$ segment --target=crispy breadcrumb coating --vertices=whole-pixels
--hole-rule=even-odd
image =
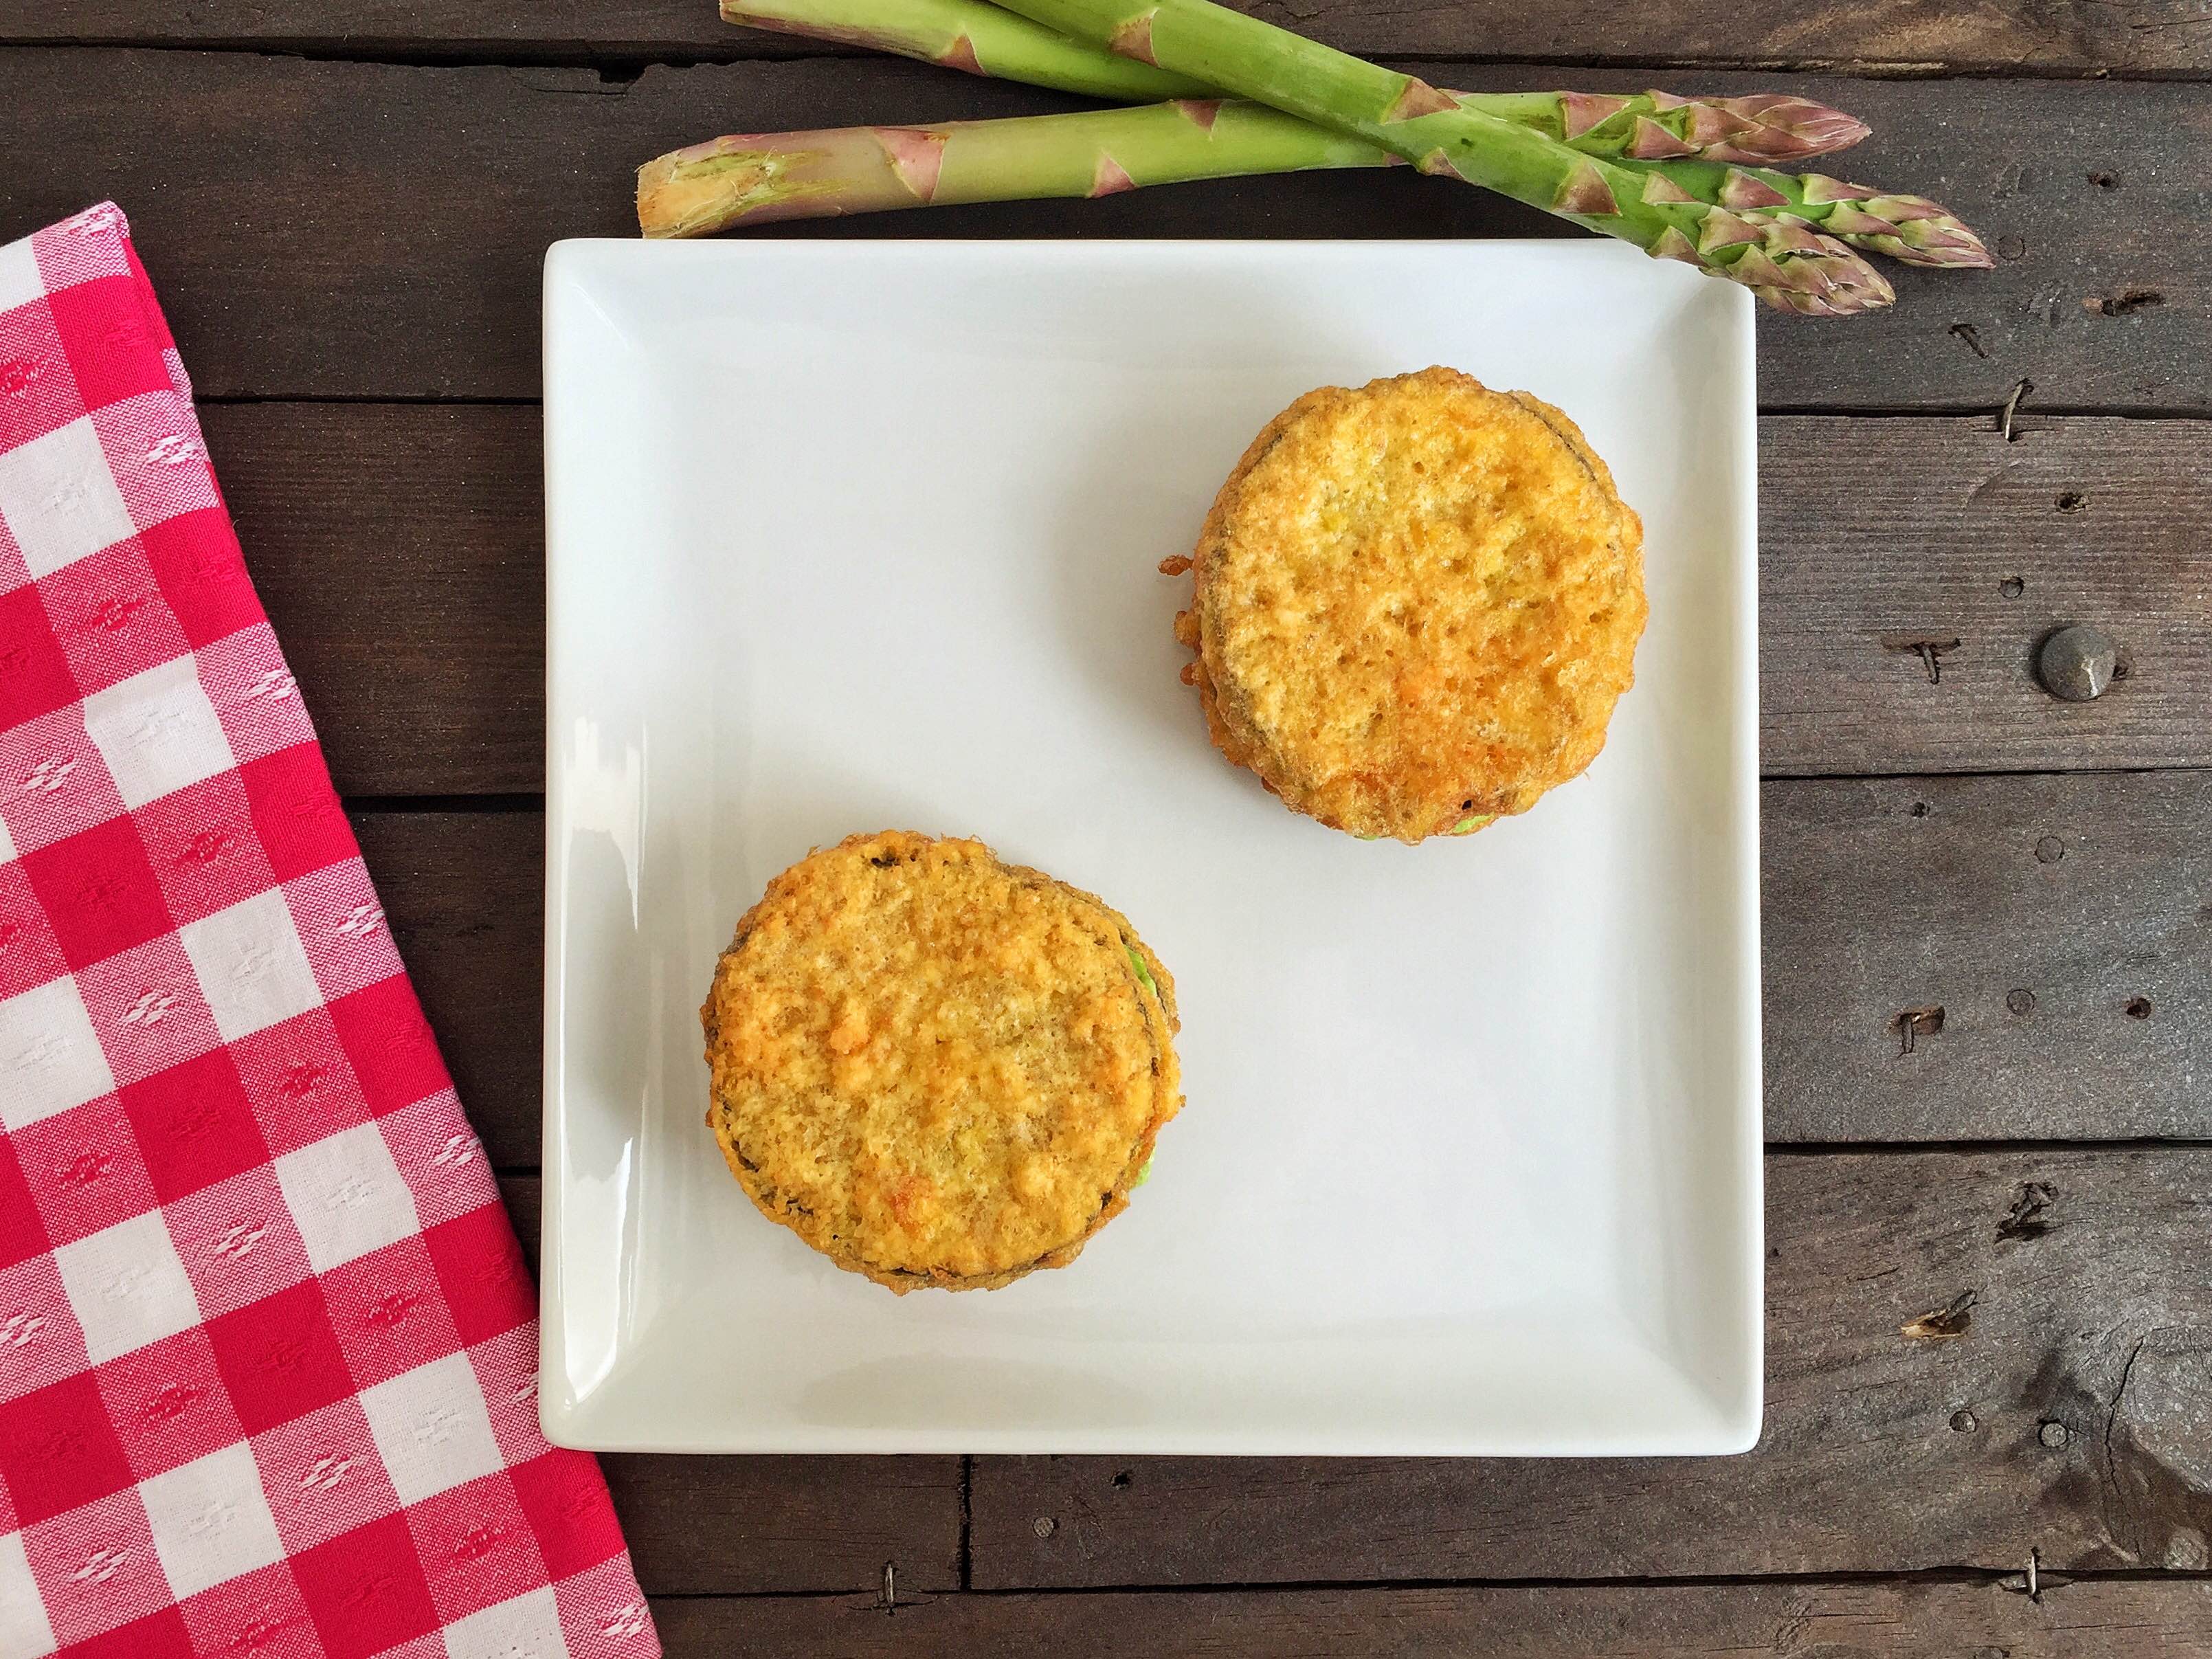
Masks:
[[[1180,1106],[1173,981],[1125,919],[1096,898],[1030,869],[1002,865],[981,842],[892,831],[854,836],[782,872],[738,924],[702,1012],[713,1087],[708,1120],[738,1181],[761,1210],[843,1267],[902,1292],[918,1286],[996,1288],[1036,1268],[1065,1266],[1127,1200],[1151,1157],[1157,1132]]]
[[[1230,761],[1252,769],[1293,809],[1359,836],[1412,841],[1480,829],[1497,816],[1525,811],[1547,791],[1581,773],[1601,749],[1614,703],[1632,683],[1633,653],[1645,622],[1640,519],[1620,500],[1608,471],[1566,416],[1525,393],[1495,393],[1462,373],[1435,368],[1351,389],[1325,386],[1300,398],[1259,434],[1219,493],[1194,550],[1194,606],[1177,618],[1177,637],[1198,653],[1184,678],[1198,688],[1212,738]]]

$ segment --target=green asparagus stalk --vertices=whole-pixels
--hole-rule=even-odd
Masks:
[[[1144,106],[1071,114],[896,127],[868,127],[724,137],[660,156],[640,170],[636,202],[641,229],[647,237],[690,237],[750,223],[945,204],[1110,194],[1143,185],[1207,178],[1381,164],[1394,160],[1374,148],[1255,104],[1185,100]]]
[[[687,237],[777,219],[830,216],[930,204],[1105,194],[1144,185],[1330,167],[1384,167],[1399,160],[1389,153],[1248,102],[1186,100],[1153,106],[1017,119],[728,137],[659,157],[640,170],[637,202],[641,230],[649,237]],[[1766,246],[1818,252],[1818,232],[1912,264],[1986,269],[1990,257],[1966,228],[1935,204],[1828,179],[1703,163],[1638,163],[1647,197],[1708,204],[1755,228]]]
[[[1887,305],[1894,300],[1887,283],[1850,248],[1792,218],[1754,220],[1717,203],[1704,201],[1666,175],[1627,161],[1585,154],[1536,129],[1468,107],[1418,78],[1385,69],[1204,0],[1013,0],[1009,9],[1080,40],[1261,102],[1397,155],[1429,173],[1477,184],[1664,257],[1744,284],[1770,305],[1808,314],[1840,316]]]
[[[775,32],[865,46],[996,78],[1012,80],[1104,99],[1131,102],[1219,96],[1202,83],[1060,33],[987,0],[720,0],[724,21]],[[1654,91],[1635,95],[1559,93],[1452,94],[1465,106],[1532,128],[1590,155],[1644,160],[1695,156],[1723,162],[1765,163],[1801,160],[1839,150],[1866,137],[1869,129],[1849,114],[1792,95],[1765,93],[1736,99],[1693,100]]]
[[[986,0],[722,0],[720,13],[726,21],[764,30],[874,49],[994,78],[1011,80],[1109,100],[1140,102],[1216,96],[1201,83],[1076,40]]]

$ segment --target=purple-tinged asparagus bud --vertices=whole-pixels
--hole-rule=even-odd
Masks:
[[[1760,94],[1741,98],[1694,99],[1654,90],[1638,98],[1569,91],[1549,94],[1555,100],[1559,137],[1589,154],[1619,154],[1641,161],[1692,157],[1751,165],[1796,161],[1846,147],[1868,135],[1866,125],[1839,111],[1788,94]]]
[[[1699,200],[1662,173],[1654,172],[1644,175],[1641,193],[1643,202],[1652,204],[1677,204],[1692,203]]]
[[[1942,268],[1990,270],[1994,264],[1986,248],[1968,228],[1954,220],[1923,219],[1909,222],[1899,228],[1897,249],[1884,249],[1903,263]]]
[[[1554,204],[1556,212],[1585,217],[1617,216],[1620,210],[1611,188],[1595,164],[1585,161],[1575,169],[1560,186]]]
[[[1844,201],[1871,199],[1881,193],[1868,187],[1850,184],[1822,174],[1808,173],[1802,175],[1802,201],[1808,204],[1819,205]]]
[[[1698,155],[1698,145],[1678,136],[1664,125],[1647,116],[1639,116],[1635,120],[1630,142],[1623,153],[1636,160],[1659,160]]]
[[[1760,241],[1762,234],[1759,226],[1724,209],[1716,208],[1701,216],[1697,246],[1701,253],[1709,255],[1730,246]]]
[[[1822,237],[1802,220],[1775,216],[1761,216],[1766,225],[1766,244],[1771,250],[1802,252],[1821,252],[1826,245]]]
[[[1790,198],[1757,177],[1731,167],[1725,175],[1717,197],[1721,205],[1735,210],[1785,206]]]
[[[1627,107],[1632,100],[1625,97],[1567,91],[1559,94],[1564,137],[1571,141],[1585,134]]]
[[[1954,269],[1990,269],[1993,263],[1985,247],[1966,225],[1937,204],[1923,198],[1868,193],[1840,198],[1821,222],[1821,229],[1855,246],[1865,247],[1908,264]]]
[[[1853,115],[1805,99],[1786,94],[1759,94],[1725,101],[1730,112],[1753,123],[1757,134],[1741,136],[1737,140],[1768,160],[1792,160],[1832,153],[1854,145],[1869,135],[1870,128]]]
[[[1814,236],[1811,248],[1776,225],[1763,240],[1741,247],[1730,257],[1707,257],[1707,269],[1750,287],[1763,302],[1805,315],[1842,316],[1893,304],[1894,293],[1877,271],[1850,249],[1832,239]]]

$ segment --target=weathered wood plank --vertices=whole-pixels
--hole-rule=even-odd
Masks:
[[[951,1457],[801,1457],[702,1458],[618,1454],[600,1458],[642,1588],[654,1595],[736,1595],[800,1591],[850,1593],[880,1584],[886,1563],[896,1566],[896,1582],[922,1593],[954,1589],[959,1584],[961,1461]],[[539,1249],[540,1186],[532,1176],[501,1182],[534,1273]]]
[[[0,53],[0,226],[24,230],[106,194],[131,211],[198,385],[211,396],[531,397],[538,387],[538,254],[557,236],[630,234],[629,170],[658,151],[723,131],[1020,112],[1058,106],[1048,95],[876,58],[648,70],[634,86],[607,85],[591,70],[406,67],[225,53],[21,49]],[[1762,395],[1777,407],[1994,409],[2022,377],[2050,407],[2212,410],[2211,352],[2212,132],[2198,88],[2169,82],[1805,79],[1790,84],[1863,113],[1880,135],[1850,158],[1851,174],[1946,199],[1991,239],[2000,267],[1988,275],[1903,271],[1894,312],[1838,323],[1770,317],[1762,323]],[[1479,192],[1396,171],[1179,186],[1082,202],[948,209],[795,228],[800,234],[1408,237],[1557,234],[1559,222]],[[1557,70],[1440,62],[1425,72],[1471,86],[1542,84]],[[1592,86],[1638,84],[1650,76],[1597,70],[1577,75]],[[1740,92],[1771,79],[1712,73],[1700,85]]]
[[[352,822],[390,927],[440,1044],[460,1097],[496,1169],[535,1168],[540,1161],[542,991],[544,819],[541,811],[512,813],[356,813]]]
[[[2202,966],[2212,952],[2212,773],[1771,783],[1763,786],[1766,1109],[1769,1137],[1791,1142],[2021,1138],[2055,1139],[2212,1135],[2212,988]],[[467,1106],[498,1167],[538,1164],[543,819],[536,813],[377,813],[356,817],[371,872]],[[1903,1053],[1902,1012],[1942,1008],[1915,1024],[1912,1053]]]
[[[670,1659],[782,1659],[831,1653],[848,1659],[1030,1659],[1040,1654],[1079,1653],[1091,1659],[1433,1659],[1480,1653],[1492,1659],[2132,1659],[2212,1651],[2212,1585],[2084,1580],[2047,1590],[2039,1601],[1993,1584],[1872,1583],[1810,1586],[1773,1584],[1658,1587],[1383,1589],[1199,1593],[943,1595],[898,1605],[890,1617],[867,1598],[657,1601],[653,1609]]]
[[[1394,6],[1379,0],[1342,0],[1322,9],[1280,0],[1245,9],[1353,51],[1373,54],[1465,55],[1607,63],[1855,64],[2065,73],[2190,74],[2212,70],[2212,21],[2183,0],[2125,0],[2108,5],[2057,0],[2003,8],[1966,8],[1924,0],[1875,8],[1832,1],[1808,7],[1732,7],[1722,0],[1678,0],[1650,8],[1529,8],[1503,0]],[[311,0],[227,0],[158,12],[132,0],[50,0],[0,15],[0,42],[229,45],[374,57],[402,53],[495,58],[524,52],[612,57],[763,56],[792,50],[786,42],[718,24],[712,4],[646,0],[487,0],[478,4],[425,8],[411,0],[357,0],[337,13]]]
[[[1767,1134],[1782,1140],[2212,1136],[2212,771],[2158,774],[1769,783],[1762,790]]]
[[[981,1459],[971,1476],[971,1582],[979,1589],[1445,1579],[1875,1572],[1952,1565],[2017,1570],[2039,1551],[2043,1567],[2205,1567],[2212,1523],[2212,1440],[2203,1431],[2212,1387],[2212,1288],[2203,1245],[2212,1221],[2212,1151],[1768,1156],[1768,1405],[1761,1447],[1742,1458],[1665,1462]],[[1912,1339],[1900,1327],[1949,1308],[1958,1336]]]
[[[534,791],[543,787],[544,605],[539,419],[534,408],[290,404],[202,406],[203,427],[258,588],[302,688],[339,788],[351,794]]]
[[[1981,420],[1775,416],[1762,420],[1762,763],[1769,773],[1817,775],[2212,764],[2212,554],[2201,532],[2212,516],[2212,423],[2088,418],[2044,422],[2008,445]],[[318,720],[342,790],[358,794],[538,791],[543,781],[543,564],[538,411],[529,408],[258,404],[209,406],[203,416],[252,566]],[[2063,705],[2034,683],[2033,651],[2051,627],[2094,621],[2123,644],[2130,676],[2095,704]],[[1909,641],[1934,641],[1938,683]]]
[[[2005,441],[1990,421],[1802,419],[1762,422],[1761,763],[1766,773],[1814,774],[2204,764],[2212,754],[2212,550],[2201,528],[2212,521],[2212,422],[2091,419],[2037,422]],[[2041,690],[2033,672],[2036,645],[2057,626],[2095,623],[2120,643],[2125,678],[2093,704],[2063,704]]]

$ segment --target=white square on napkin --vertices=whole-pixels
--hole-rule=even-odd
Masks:
[[[149,1516],[156,1551],[174,1595],[179,1600],[281,1559],[283,1551],[250,1447],[242,1441],[141,1483],[138,1489]]]
[[[232,1042],[319,1006],[323,999],[281,889],[272,890],[183,927],[179,933],[223,1041]]]
[[[88,416],[0,454],[0,516],[21,550],[30,574],[40,578],[137,534],[136,527],[110,471],[97,433]]]
[[[236,763],[220,720],[201,683],[195,659],[187,653],[88,696],[84,704],[85,726],[100,752],[125,806],[133,810],[173,792],[233,769]]]
[[[191,1284],[175,1250],[161,1211],[153,1210],[57,1249],[53,1254],[73,1310],[82,1329],[89,1360],[96,1365],[202,1322]]]
[[[568,1651],[562,1636],[555,1594],[549,1586],[495,1604],[447,1626],[445,1636],[449,1659],[563,1659]]]
[[[379,1450],[401,1502],[411,1504],[503,1468],[503,1460],[492,1430],[481,1388],[465,1353],[455,1353],[366,1389],[359,1397]]]
[[[0,1127],[13,1133],[113,1091],[115,1082],[74,978],[67,975],[0,1003]]]
[[[421,1224],[410,1194],[376,1122],[359,1125],[276,1158],[276,1175],[314,1271],[320,1274],[419,1231]]]

